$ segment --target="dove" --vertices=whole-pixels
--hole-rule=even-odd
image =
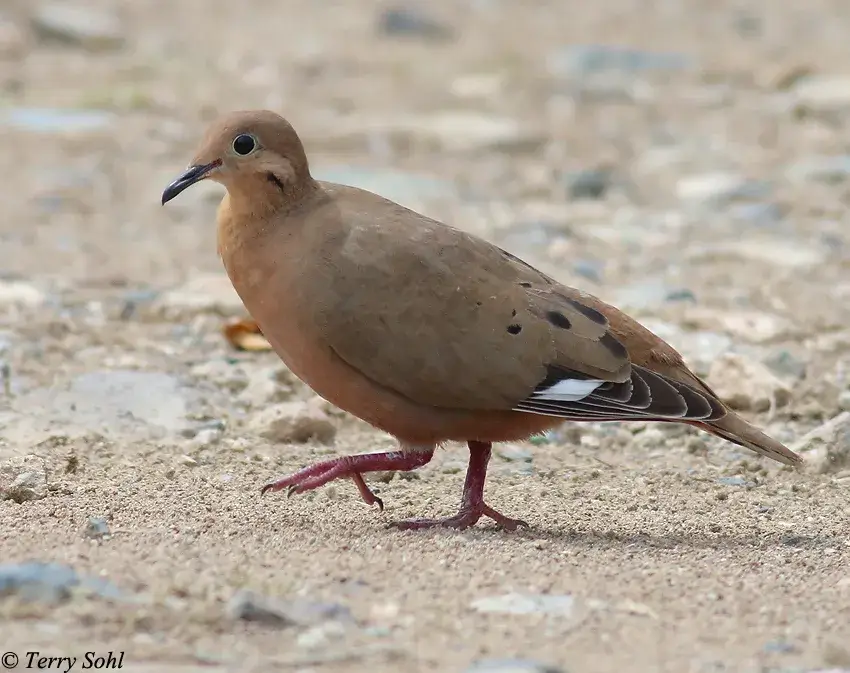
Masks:
[[[567,422],[646,421],[685,423],[787,465],[798,465],[802,458],[727,407],[703,380],[693,373],[673,347],[620,310],[583,291],[565,286],[499,246],[364,190],[314,179],[301,139],[287,120],[270,110],[230,112],[210,125],[187,169],[162,192],[163,205],[201,180],[212,180],[226,188],[217,213],[217,248],[225,269],[242,302],[279,357],[293,373],[323,399],[397,439],[398,450],[344,456],[316,463],[264,486],[262,492],[286,490],[289,495],[304,493],[338,479],[352,479],[365,503],[384,507],[362,477],[369,472],[413,470],[426,465],[444,442],[466,442],[469,460],[458,513],[448,517],[405,519],[391,524],[401,529],[468,528],[485,516],[509,531],[529,524],[498,512],[484,501],[484,486],[493,443],[529,439]]]

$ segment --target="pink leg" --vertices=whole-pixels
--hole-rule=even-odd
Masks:
[[[353,480],[363,499],[368,505],[377,504],[383,511],[383,502],[367,486],[361,475],[365,472],[392,470],[409,471],[427,464],[432,457],[435,450],[431,449],[426,451],[396,452],[377,453],[346,456],[314,464],[278,481],[267,484],[262,488],[261,493],[281,490],[287,487],[289,496],[317,488],[338,478],[349,477]]]
[[[394,523],[395,527],[406,530],[422,529],[436,527],[444,527],[464,529],[473,525],[483,516],[487,516],[504,529],[512,531],[520,527],[529,527],[526,522],[506,517],[490,507],[484,502],[483,493],[487,467],[491,454],[491,442],[469,441],[470,458],[460,508],[457,514],[451,517],[440,519],[410,519]]]

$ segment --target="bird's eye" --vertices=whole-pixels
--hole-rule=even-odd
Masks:
[[[246,156],[255,150],[257,146],[257,143],[254,137],[248,134],[240,134],[233,140],[232,147],[235,153],[241,156]]]

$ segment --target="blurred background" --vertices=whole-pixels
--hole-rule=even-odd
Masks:
[[[755,491],[750,459],[726,444],[673,429],[571,428],[532,456],[527,446],[504,460],[503,473],[529,487],[540,463],[565,470],[552,446],[567,444],[617,463],[629,456],[649,470],[703,475],[709,505],[690,512],[687,497],[664,509],[672,520],[623,524],[627,530],[684,528],[732,535],[747,525],[712,520],[713,488],[734,489],[773,536],[771,507],[787,507],[780,519],[813,541],[796,573],[821,577],[821,583],[779,590],[773,621],[754,611],[779,571],[768,567],[731,612],[761,635],[753,650],[765,657],[799,656],[810,663],[842,663],[841,653],[825,660],[823,639],[842,608],[828,605],[836,559],[846,558],[847,486],[850,446],[850,218],[850,3],[843,0],[395,0],[138,0],[2,0],[0,8],[0,357],[6,396],[0,404],[0,458],[34,454],[62,475],[68,454],[94,466],[86,477],[56,477],[74,494],[58,501],[57,548],[93,572],[119,572],[127,563],[121,552],[92,561],[77,535],[80,522],[109,508],[118,521],[152,516],[164,530],[191,514],[161,493],[160,473],[191,490],[202,473],[237,502],[273,472],[308,461],[312,447],[286,453],[272,445],[292,440],[251,423],[268,404],[310,396],[269,353],[237,353],[220,334],[225,319],[245,315],[216,257],[214,219],[222,188],[204,183],[161,208],[160,192],[187,165],[208,121],[232,109],[270,108],[286,116],[302,136],[316,177],[363,187],[489,239],[560,279],[624,308],[678,348],[727,400],[809,457],[821,510]],[[730,668],[712,668],[688,639],[642,655],[645,670],[743,670],[749,645],[724,650],[740,630],[732,620],[714,658],[733,657]],[[28,558],[55,555],[42,547],[47,510],[8,510],[7,524],[21,533],[10,556]],[[801,601],[797,650],[769,649],[784,597]],[[133,481],[163,511],[128,511],[90,494]],[[418,656],[460,665],[489,649],[481,644],[425,656],[447,642],[418,634]],[[582,500],[590,519],[548,516],[549,526],[615,526],[610,513]],[[190,600],[222,602],[239,582],[216,575],[203,581],[203,599],[184,586]],[[164,551],[160,566],[131,571],[150,584],[174,582],[176,562]],[[335,437],[327,413],[297,407],[286,412],[320,426],[300,437]],[[626,474],[617,503],[659,508]],[[389,440],[340,430],[337,445],[365,451]],[[259,531],[224,533],[258,556],[267,553]],[[321,575],[308,552],[293,571],[328,589]],[[711,613],[684,611],[675,616],[660,615],[659,632]],[[541,633],[504,626],[522,654]],[[704,594],[717,593],[716,560],[706,559]],[[611,666],[625,652],[590,637],[585,646],[601,648]],[[341,514],[323,499],[318,521],[330,529]],[[273,503],[269,517],[317,504]],[[206,566],[202,553],[183,580],[188,588]],[[590,657],[577,670],[612,670]],[[48,491],[34,487],[18,500],[40,500]],[[5,472],[8,483],[29,472],[13,466]],[[620,552],[613,552],[599,567],[616,569]],[[539,647],[552,646],[565,632],[554,630]],[[169,545],[154,535],[131,544]],[[710,448],[724,465],[705,467]],[[285,545],[309,550],[313,537]],[[559,588],[560,576],[540,584]],[[162,623],[182,624],[169,612]]]

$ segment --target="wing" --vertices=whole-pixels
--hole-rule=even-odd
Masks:
[[[352,227],[328,260],[329,303],[314,310],[322,333],[336,354],[371,380],[420,404],[446,408],[477,410],[511,410],[585,420],[619,420],[629,418],[707,419],[719,414],[719,406],[681,382],[632,365],[628,351],[614,333],[605,315],[575,291],[565,287],[507,252],[480,239],[384,201],[384,220],[371,209],[369,221]]]

